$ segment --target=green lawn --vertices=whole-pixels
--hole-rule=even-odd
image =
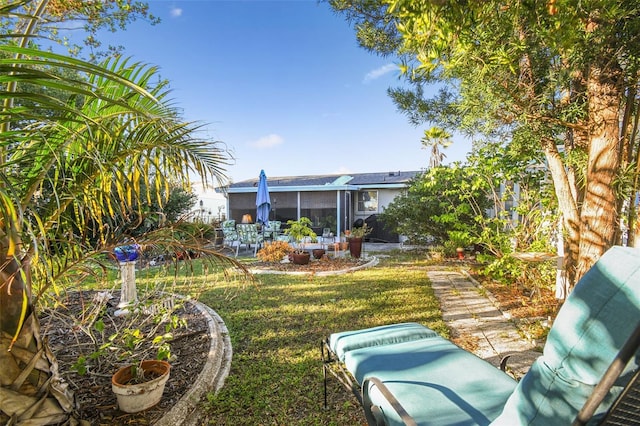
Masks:
[[[226,283],[210,270],[203,281],[194,279],[185,291],[198,293],[199,300],[214,309],[223,319],[229,331],[233,348],[232,368],[224,386],[217,395],[209,395],[207,408],[210,424],[221,425],[353,425],[366,423],[355,398],[334,380],[330,380],[328,410],[323,409],[322,369],[319,346],[321,339],[332,332],[406,321],[420,322],[447,336],[447,331],[424,269],[427,265],[423,258],[397,254],[382,259],[378,266],[350,274],[327,277],[301,277],[281,275],[259,275],[255,284]]]

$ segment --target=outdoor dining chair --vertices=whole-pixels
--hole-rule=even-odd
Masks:
[[[257,224],[236,224],[236,231],[238,235],[238,244],[236,248],[236,258],[238,255],[241,244],[245,246],[245,250],[248,251],[253,245],[254,251],[254,258],[257,254],[257,251],[263,242],[263,236],[258,230]]]
[[[236,229],[236,224],[234,219],[228,219],[230,220],[223,221],[221,226],[223,234],[223,246],[233,247],[238,244],[238,235]]]
[[[262,229],[263,240],[276,241],[280,232],[281,225],[281,221],[268,221],[266,225]]]

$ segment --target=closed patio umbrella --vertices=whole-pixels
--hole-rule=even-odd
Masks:
[[[256,203],[257,210],[256,219],[256,223],[259,223],[265,225],[268,223],[271,204],[270,201],[270,197],[267,182],[267,178],[264,170],[261,170],[259,180],[257,192]]]

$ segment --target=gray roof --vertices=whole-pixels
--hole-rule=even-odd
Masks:
[[[267,174],[267,183],[270,191],[276,189],[285,190],[285,188],[292,190],[296,189],[303,190],[307,187],[314,190],[356,189],[359,187],[402,187],[407,186],[408,182],[422,172],[420,171],[392,171],[390,172],[340,174],[316,175],[281,177],[269,177]],[[253,188],[257,188],[259,178],[256,178],[233,183],[228,188],[228,192],[248,192]]]

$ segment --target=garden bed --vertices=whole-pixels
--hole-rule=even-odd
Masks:
[[[161,400],[158,405],[137,414],[126,414],[117,408],[116,396],[111,392],[111,375],[121,366],[127,363],[127,360],[115,360],[108,355],[88,362],[86,373],[81,375],[74,371],[81,356],[88,357],[96,351],[96,345],[88,334],[82,331],[82,327],[88,325],[82,319],[86,314],[97,292],[87,291],[70,293],[63,301],[64,305],[56,309],[44,312],[40,317],[42,333],[49,341],[50,347],[57,359],[60,372],[75,394],[79,407],[75,417],[79,420],[85,420],[94,425],[108,424],[112,425],[151,424],[162,418],[181,398],[190,389],[206,362],[210,347],[210,338],[207,322],[200,311],[189,301],[174,314],[186,322],[186,328],[180,328],[173,331],[173,337],[170,342],[172,356],[170,377]],[[114,316],[119,300],[119,294],[107,302],[105,313],[101,315],[105,336],[110,336],[116,331],[128,327],[127,317]],[[140,331],[145,335],[153,328],[153,324],[140,325]]]

